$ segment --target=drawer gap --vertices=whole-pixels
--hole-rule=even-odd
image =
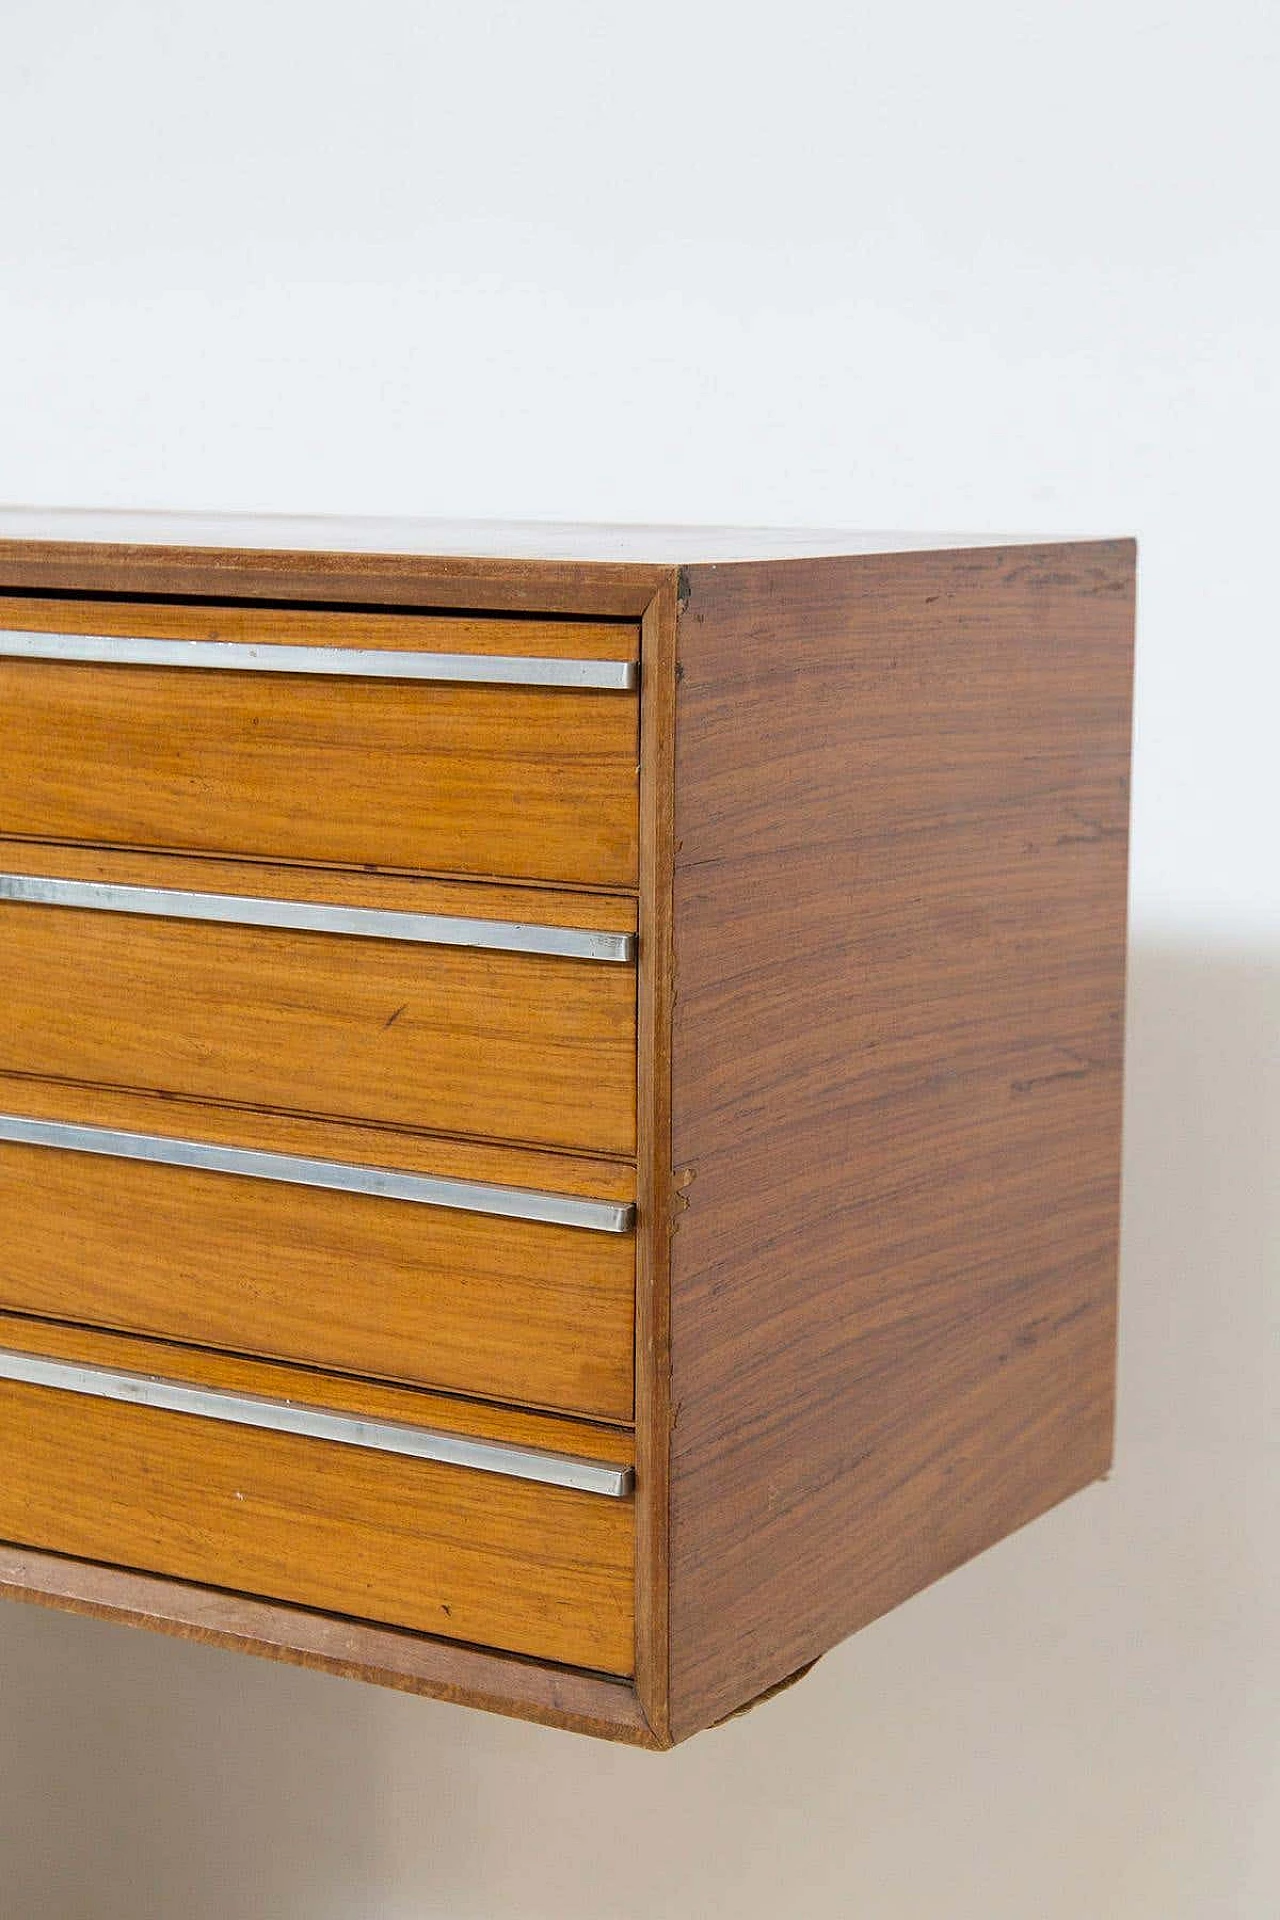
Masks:
[[[183,1099],[186,1104],[304,1123],[321,1127],[378,1126],[391,1124],[310,1109],[221,1100],[214,1096],[171,1095],[165,1088],[96,1080],[83,1080],[68,1076],[25,1073],[20,1070],[0,1069],[0,1086],[10,1079],[33,1085],[47,1084],[64,1089],[81,1089],[88,1093],[133,1094],[155,1100]],[[487,1150],[508,1147],[520,1152],[554,1155],[559,1154],[568,1159],[596,1160],[605,1165],[635,1165],[635,1154],[602,1152],[584,1146],[552,1144],[515,1135],[452,1132],[444,1129],[421,1130],[417,1137],[441,1140],[457,1147],[471,1144]],[[397,1123],[395,1131],[408,1132],[415,1131]]]
[[[608,628],[635,635],[639,646],[640,627],[635,615],[562,611],[551,605],[533,612],[518,609],[497,611],[458,604],[409,605],[402,602],[306,600],[246,595],[222,596],[43,587],[35,594],[30,588],[0,586],[0,608],[5,601],[93,605],[109,608],[143,607],[159,612],[168,607],[216,611],[224,608],[346,617],[373,616],[387,619],[457,621],[478,625],[545,626],[549,624],[579,629]]]
[[[346,1159],[405,1172],[536,1189],[552,1189],[581,1197],[635,1204],[635,1158],[552,1146],[520,1147],[506,1138],[489,1141],[404,1125],[392,1127],[366,1120],[301,1117],[207,1098],[49,1077],[0,1068],[0,1109],[29,1119],[187,1138],[193,1132],[205,1138],[212,1131],[218,1144],[313,1158]]]
[[[28,1553],[69,1568],[101,1569],[154,1582],[159,1588],[188,1593],[198,1602],[201,1596],[216,1595],[290,1616],[296,1615],[322,1622],[342,1623],[359,1630],[399,1638],[409,1645],[424,1643],[447,1653],[472,1653],[491,1661],[496,1657],[528,1670],[596,1682],[629,1699],[634,1697],[632,1676],[596,1667],[576,1665],[497,1647],[491,1643],[450,1638],[400,1626],[369,1616],[308,1607],[297,1601],[283,1601],[251,1589],[185,1581],[170,1575],[159,1575],[142,1564],[102,1559],[90,1560],[64,1553],[53,1552],[30,1541],[0,1538],[0,1552]],[[148,1614],[147,1625],[166,1625]]]
[[[215,850],[148,843],[105,840],[79,840],[18,834],[0,830],[0,846],[43,848],[79,854],[122,855],[206,863],[212,865],[231,863],[256,871],[280,868],[301,874],[332,875],[377,881],[421,881],[480,888],[510,889],[604,900],[620,898],[632,903],[640,898],[637,885],[571,881],[495,873],[484,874],[451,869],[345,863],[295,858],[287,855],[252,856],[232,848]]]
[[[482,1438],[550,1448],[568,1454],[590,1454],[598,1446],[600,1458],[619,1465],[634,1464],[633,1423],[448,1389],[435,1389],[384,1377],[149,1334],[0,1306],[0,1347],[45,1354],[54,1359],[169,1377],[188,1384],[287,1400],[295,1385],[305,1389],[296,1395],[335,1413],[474,1434]]]
[[[321,1384],[331,1382],[407,1395],[419,1394],[482,1414],[527,1416],[541,1422],[566,1424],[574,1430],[574,1443],[565,1442],[565,1451],[581,1451],[591,1431],[599,1435],[602,1442],[628,1439],[635,1435],[635,1421],[573,1411],[532,1400],[519,1401],[466,1392],[458,1388],[431,1388],[387,1374],[351,1371],[334,1365],[319,1366],[295,1359],[279,1359],[250,1348],[211,1345],[155,1334],[138,1334],[134,1329],[102,1320],[78,1320],[0,1305],[0,1349],[5,1345],[5,1327],[16,1322],[32,1329],[45,1328],[61,1333],[143,1343],[148,1348],[162,1348],[176,1355],[255,1364],[307,1377]]]

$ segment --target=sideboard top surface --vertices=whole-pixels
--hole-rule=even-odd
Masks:
[[[859,531],[827,528],[787,528],[389,517],[67,509],[0,506],[0,542],[316,552],[443,559],[490,559],[648,566],[842,556],[1053,543],[1050,535]]]
[[[305,516],[0,507],[0,591],[273,602],[531,614],[635,621],[678,592],[680,571],[807,566],[840,571],[896,554],[1074,547],[1081,541],[1020,534],[884,533],[826,530]]]

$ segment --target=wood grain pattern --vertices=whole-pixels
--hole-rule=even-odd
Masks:
[[[619,1421],[630,1421],[633,1408],[634,1241],[630,1237],[171,1167],[0,1142],[0,1216],[5,1222],[0,1307]]]
[[[407,610],[324,609],[239,603],[165,603],[0,594],[0,629],[230,643],[636,662],[639,657],[640,632],[634,621],[601,622],[414,612]]]
[[[131,1131],[315,1158],[335,1158],[362,1165],[548,1191],[599,1200],[633,1202],[636,1197],[635,1165],[631,1162],[358,1124],[344,1124],[160,1095],[74,1085],[0,1074],[0,1113]]]
[[[643,1748],[656,1745],[631,1686],[625,1681],[324,1614],[0,1543],[0,1597],[163,1633],[215,1647],[262,1656],[317,1671]]]
[[[653,601],[644,626],[645,676],[642,701],[641,828],[642,891],[638,981],[639,1030],[635,1368],[636,1442],[636,1693],[658,1746],[670,1745],[668,1563],[670,1396],[670,1245],[675,1199],[670,1174],[671,1029],[674,987],[672,872],[674,849],[674,726],[678,605],[675,579]]]
[[[632,1515],[629,1503],[294,1436],[253,1430],[0,1381],[0,1536],[19,1544],[119,1564],[612,1673],[628,1673],[632,1656]]]
[[[0,833],[0,872],[186,891],[225,894],[397,912],[436,914],[608,932],[636,932],[639,907],[634,893],[585,892],[532,884],[508,885],[482,877],[467,881],[322,868],[310,865],[264,866],[261,862],[84,847],[36,840],[7,838]]]
[[[344,1160],[368,1167],[394,1167],[405,1173],[434,1173],[443,1179],[492,1182],[495,1187],[531,1187],[590,1200],[635,1200],[635,1166],[633,1162],[498,1144],[492,1140],[453,1140],[441,1135],[260,1112],[243,1106],[216,1106],[205,1100],[183,1100],[174,1094],[122,1091],[113,1087],[83,1087],[0,1072],[0,1113],[39,1119],[63,1119],[78,1127],[117,1127],[126,1133],[157,1133],[176,1140],[207,1140],[216,1146],[247,1146],[269,1154],[301,1154],[302,1160]]]
[[[654,595],[671,579],[672,565],[627,558],[625,539],[616,558],[548,560],[531,541],[528,552],[448,553],[417,531],[417,537],[384,537],[385,523],[343,521],[344,539],[326,549],[314,522],[229,516],[27,514],[6,510],[0,517],[0,591],[28,594],[112,595],[136,601],[141,596],[282,601],[325,606],[487,611],[538,616],[641,618]]]
[[[630,1156],[635,1150],[635,975],[630,967],[606,963],[8,903],[0,906],[0,970],[6,982],[0,1071],[544,1145]]]
[[[680,1738],[771,1686],[846,1634],[1107,1469],[1112,1433],[1133,553],[1123,543],[692,571],[680,635],[675,892],[677,989],[673,1041],[673,1164],[688,1201],[672,1246],[671,1727]]]
[[[160,1340],[31,1318],[0,1311],[0,1347],[109,1368],[156,1373],[171,1380],[274,1399],[296,1399],[323,1409],[577,1455],[609,1464],[632,1466],[635,1457],[634,1434],[614,1425],[383,1383],[325,1371],[210,1351]]]
[[[11,836],[191,852],[633,888],[637,877],[637,703],[634,694],[320,678],[0,658],[0,830]]]

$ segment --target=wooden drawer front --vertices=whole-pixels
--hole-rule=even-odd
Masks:
[[[1,1308],[622,1421],[633,1411],[634,1242],[629,1207],[532,1190],[390,1172],[329,1158],[319,1160],[0,1114]]]
[[[60,880],[0,875],[0,965],[6,1001],[0,1035],[0,1071],[115,1086],[333,1117],[621,1155],[635,1153],[635,970],[629,958],[583,958],[433,941],[505,939],[512,924],[443,917],[420,940],[414,915],[358,924],[394,927],[393,939],[349,933],[345,909],[310,909],[306,901],[231,900],[169,891],[113,893]],[[335,932],[239,922],[239,916],[276,913],[343,929]],[[604,938],[566,929],[571,948]],[[557,930],[513,928],[537,943]],[[297,873],[278,876],[282,893],[299,886]]]
[[[603,886],[635,886],[638,860],[638,703],[633,689],[639,634],[631,627],[433,618],[6,601],[0,614],[0,833],[41,839],[432,872],[475,873]],[[539,684],[539,676],[564,679],[582,684]]]
[[[285,1375],[289,1399],[254,1399],[134,1372],[116,1373],[6,1348],[0,1355],[0,1533],[6,1540],[617,1674],[633,1668],[633,1503],[629,1494],[591,1491],[379,1448],[426,1443],[476,1456],[468,1436],[370,1424],[367,1418],[316,1410],[327,1431],[357,1438],[359,1444],[252,1424],[278,1417],[300,1428],[314,1422],[315,1376]],[[511,1459],[535,1475],[573,1465],[552,1451],[481,1443],[491,1461]],[[100,1394],[172,1395],[177,1390],[187,1411],[127,1402]],[[10,1376],[31,1366],[78,1382],[78,1391]],[[594,1481],[626,1487],[619,1472],[592,1466]],[[137,1341],[140,1367],[166,1354]],[[542,1439],[555,1441],[555,1422],[545,1421]]]

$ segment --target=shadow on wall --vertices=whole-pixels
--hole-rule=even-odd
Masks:
[[[789,1695],[661,1759],[32,1608],[0,1608],[0,1881],[12,1920],[456,1920],[799,1916],[799,1920],[1073,1920],[1104,1913],[1135,1920],[1272,1920],[1280,1878],[1280,1665],[1274,1596],[1280,1585],[1275,1409],[1280,1393],[1280,954],[1137,945],[1131,975],[1123,1364],[1118,1472],[1108,1487],[1081,1496],[842,1647]]]

